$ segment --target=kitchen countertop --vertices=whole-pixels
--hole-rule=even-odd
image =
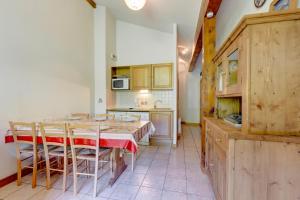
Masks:
[[[107,111],[126,112],[172,112],[175,111],[170,108],[108,108]]]
[[[228,139],[245,140],[265,141],[276,142],[280,142],[295,143],[300,144],[300,138],[299,136],[289,135],[276,135],[260,134],[256,134],[252,133],[244,132],[239,128],[234,127],[231,125],[222,120],[210,117],[205,118],[205,120],[209,123],[211,123],[218,127],[225,132],[226,132]]]

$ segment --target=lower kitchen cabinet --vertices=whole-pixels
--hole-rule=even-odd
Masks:
[[[226,123],[222,120],[211,118],[206,118],[205,128],[206,134],[205,147],[206,151],[205,156],[205,169],[211,181],[216,200],[280,200],[287,199],[292,200],[300,199],[300,192],[299,188],[300,184],[300,142],[299,138],[293,137],[294,138],[278,136],[279,137],[272,136],[248,135]]]
[[[226,151],[227,153],[226,145],[226,141],[224,141],[224,134],[222,138],[223,133],[209,125],[207,125],[206,128],[206,156],[205,160],[207,172],[212,183],[215,194],[216,199],[219,200],[226,200],[227,184],[226,173],[227,169],[226,162]]]
[[[155,135],[154,133],[151,137],[151,143],[156,144],[171,144],[172,140],[173,120],[173,113],[171,112],[150,112],[150,120],[153,124],[155,128]]]
[[[215,147],[215,177],[216,185],[215,183],[216,193],[217,199],[226,199],[227,184],[226,177],[226,170],[227,172],[226,165],[226,152],[223,150],[217,145]]]

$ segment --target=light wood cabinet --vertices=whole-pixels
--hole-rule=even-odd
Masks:
[[[209,176],[212,183],[215,194],[217,200],[226,200],[227,198],[227,176],[226,178],[227,168],[226,164],[227,162],[226,153],[228,150],[227,141],[226,137],[224,133],[218,129],[217,129],[209,124],[207,124],[206,127],[206,153],[205,158],[206,168]]]
[[[173,64],[171,63],[165,63],[161,64],[156,64],[128,66],[112,67],[112,71],[111,76],[112,78],[117,77],[126,77],[130,78],[130,85],[131,85],[130,89],[133,90],[164,90],[173,89]]]
[[[205,161],[206,167],[207,165],[207,170],[209,174],[209,177],[211,177],[211,179],[214,173],[213,171],[214,163],[214,154],[213,143],[214,145],[212,133],[209,127],[207,130],[206,128],[206,152],[205,157],[206,155]],[[214,182],[213,180],[212,182]]]
[[[151,65],[138,65],[136,66],[131,66],[131,89],[134,90],[147,90],[151,89]]]
[[[245,16],[239,25],[221,47],[214,58],[216,70],[216,88],[217,109],[216,116],[222,118],[228,114],[219,115],[219,108],[228,106],[228,110],[236,110],[231,113],[242,113],[242,128],[238,129],[220,119],[214,118],[206,118],[204,123],[205,149],[205,167],[212,182],[214,192],[217,200],[251,200],[255,199],[264,200],[300,199],[300,172],[300,125],[299,121],[300,105],[300,90],[300,55],[300,8],[292,11],[284,11],[276,13],[268,13]]]
[[[291,12],[270,13],[246,16],[243,20],[221,47],[213,59],[218,70],[216,80],[216,86],[222,85],[222,78],[221,74],[225,72],[225,79],[224,88],[216,87],[217,101],[217,106],[220,102],[219,99],[223,97],[241,97],[242,101],[241,107],[242,115],[242,128],[245,132],[249,132],[259,134],[284,135],[296,135],[300,136],[300,125],[299,121],[300,105],[300,84],[300,56],[295,52],[300,52],[300,8]]]
[[[226,196],[227,188],[226,169],[226,152],[221,148],[217,145],[215,145],[215,177],[216,175],[215,182],[216,180],[215,188],[217,199],[223,200],[227,199]]]
[[[300,168],[300,138],[294,137],[250,135],[242,133],[242,131],[226,123],[222,120],[213,118],[205,118],[206,130],[206,142],[205,167],[211,181],[215,195],[217,200],[254,200],[252,199],[267,200],[296,199],[300,197],[300,192],[299,188],[300,182],[300,173],[298,172]]]
[[[152,65],[152,89],[162,90],[163,89],[172,89],[173,81],[173,65],[171,64],[154,64],[156,65]]]
[[[242,96],[242,74],[241,59],[243,56],[242,54],[243,52],[240,46],[241,42],[240,39],[242,38],[237,38],[237,40],[233,42],[215,62],[216,66],[217,64],[216,79],[217,83],[216,84],[216,95],[219,96]]]
[[[171,139],[172,137],[172,132],[173,116],[172,112],[150,112],[150,120],[153,124],[155,128],[155,133],[152,137],[156,138],[167,139]]]

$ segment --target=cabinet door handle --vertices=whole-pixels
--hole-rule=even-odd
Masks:
[[[217,142],[221,142],[221,139],[220,138],[216,138],[215,141]]]

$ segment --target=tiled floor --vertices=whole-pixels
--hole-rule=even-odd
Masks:
[[[142,148],[140,156],[136,163],[135,171],[131,172],[130,165],[127,170],[112,187],[108,186],[109,173],[104,173],[99,180],[98,187],[98,200],[160,200],[214,200],[213,193],[207,176],[201,172],[199,162],[200,164],[200,136],[198,127],[187,126],[183,126],[183,135],[179,142],[178,148],[174,149],[167,147],[159,147],[151,146]],[[30,175],[24,178],[22,186],[17,187],[15,183],[10,184],[0,189],[0,200],[24,200],[28,199],[37,200],[87,200],[94,199],[91,197],[92,189],[92,180],[84,177],[80,178],[79,183],[79,194],[75,197],[73,196],[72,177],[68,177],[68,191],[64,193],[60,190],[62,182],[61,176],[56,175],[52,180],[58,179],[54,184],[52,189],[47,191],[45,188],[45,181],[44,174],[40,174],[38,182],[39,187],[32,189],[30,184],[31,182]],[[127,159],[129,163],[130,159]]]

